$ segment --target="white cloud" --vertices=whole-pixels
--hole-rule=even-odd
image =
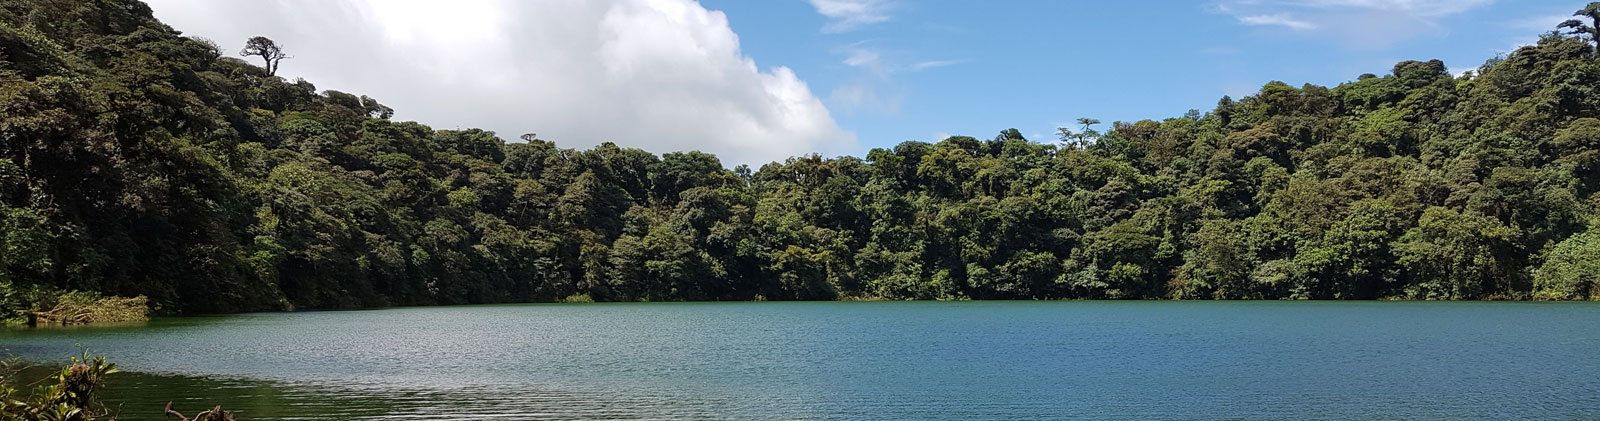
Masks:
[[[1302,0],[1285,3],[1304,5],[1310,7],[1328,9],[1361,9],[1403,13],[1421,16],[1441,16],[1455,14],[1492,3],[1495,0]]]
[[[1316,25],[1309,22],[1294,19],[1293,17],[1286,13],[1278,13],[1269,15],[1253,15],[1237,16],[1236,18],[1243,24],[1257,26],[1281,26],[1298,30],[1306,30],[1317,29]]]
[[[845,113],[854,113],[860,111],[869,111],[881,115],[897,115],[905,96],[905,88],[892,77],[897,73],[907,71],[913,72],[962,63],[968,60],[936,60],[919,62],[909,65],[901,65],[890,59],[886,59],[880,51],[871,47],[867,41],[861,41],[844,47],[835,52],[846,56],[841,62],[847,66],[862,70],[853,81],[839,85],[828,95],[828,103],[836,109]]]
[[[1506,26],[1530,35],[1516,37],[1505,50],[1496,52],[1508,54],[1524,46],[1536,45],[1541,38],[1535,34],[1542,34],[1558,29],[1558,25],[1568,20],[1577,19],[1572,13],[1551,14],[1525,17],[1511,20],[1505,23]]]
[[[1231,16],[1242,24],[1256,26],[1274,26],[1292,29],[1299,33],[1326,38],[1353,49],[1377,49],[1415,37],[1440,33],[1444,31],[1439,19],[1491,4],[1495,0],[1219,0],[1214,3],[1215,11]]]
[[[919,71],[933,68],[949,66],[964,63],[970,60],[966,59],[955,59],[951,60],[932,60],[919,62],[911,65],[910,69],[914,71]]]
[[[889,0],[810,0],[810,4],[821,14],[830,19],[829,23],[822,28],[823,32],[832,33],[847,32],[866,25],[887,21],[890,17],[888,12],[895,5]]]
[[[550,0],[546,1],[484,0],[441,2],[390,0],[365,0],[329,3],[318,0],[254,1],[150,0],[158,18],[187,34],[206,37],[232,50],[250,36],[263,35],[279,41],[296,58],[284,61],[281,76],[306,78],[322,89],[334,89],[372,96],[397,110],[397,118],[414,119],[441,129],[477,127],[494,130],[508,140],[530,131],[566,147],[584,148],[606,140],[659,153],[695,149],[716,153],[728,165],[758,163],[811,153],[853,152],[856,135],[839,128],[826,107],[790,69],[781,66],[762,69],[743,52],[723,13],[708,10],[691,0]]]
[[[829,103],[847,113],[864,110],[886,115],[893,115],[898,113],[904,97],[904,94],[888,94],[880,93],[878,87],[873,84],[865,83],[851,83],[836,88],[829,94]]]
[[[880,77],[886,77],[891,70],[885,64],[882,59],[881,54],[874,50],[858,46],[851,46],[845,50],[846,58],[841,62],[848,66],[860,68],[864,69]]]
[[[873,76],[882,79],[888,79],[894,72],[909,71],[915,72],[933,68],[949,66],[964,63],[971,60],[965,59],[926,60],[906,65],[904,57],[896,59],[885,58],[883,52],[872,46],[870,41],[857,41],[834,51],[838,54],[842,54],[846,57],[841,61],[845,65],[865,70]]]
[[[1558,30],[1557,26],[1563,22],[1575,18],[1571,13],[1566,14],[1558,14],[1529,17],[1513,20],[1509,22],[1509,26],[1521,30],[1547,32],[1553,30]]]

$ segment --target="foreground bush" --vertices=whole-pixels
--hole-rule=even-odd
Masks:
[[[94,396],[104,384],[104,377],[119,372],[113,363],[107,363],[103,357],[91,358],[85,353],[47,379],[31,384],[41,384],[25,395],[11,386],[15,371],[8,367],[0,373],[0,421],[88,421],[109,415],[105,408]]]

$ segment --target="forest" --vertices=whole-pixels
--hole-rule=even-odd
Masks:
[[[580,151],[528,134],[512,139],[484,130],[436,130],[417,122],[391,120],[394,110],[367,96],[330,90],[274,75],[283,54],[268,38],[252,39],[243,57],[233,49],[247,41],[191,38],[155,19],[138,0],[0,0],[0,311],[9,314],[68,290],[147,299],[164,314],[476,303],[579,301],[975,299],[1439,299],[1600,300],[1600,227],[1600,89],[1599,2],[1530,45],[1456,75],[1439,60],[1399,62],[1384,75],[1364,74],[1333,87],[1267,82],[1257,93],[1171,118],[1102,124],[1087,117],[1055,139],[1026,139],[1014,128],[986,138],[954,136],[935,143],[909,141],[854,157],[800,156],[751,168],[696,151],[656,153],[607,143]]]

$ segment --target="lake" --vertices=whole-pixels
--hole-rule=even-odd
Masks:
[[[33,361],[57,362],[77,353],[77,343],[132,372],[114,375],[106,403],[123,403],[118,420],[162,420],[160,409],[170,399],[187,414],[219,403],[249,420],[338,419],[377,420],[536,419],[987,419],[999,418],[1184,419],[1600,419],[1600,305],[1583,303],[1420,302],[892,302],[547,304],[406,308],[361,311],[280,313],[161,319],[135,326],[0,330],[0,346]]]

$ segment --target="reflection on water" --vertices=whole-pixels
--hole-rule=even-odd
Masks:
[[[162,319],[135,326],[0,331],[0,347],[36,361],[56,361],[77,353],[76,343],[107,356],[130,372],[113,376],[106,402],[122,404],[119,420],[158,420],[168,399],[187,414],[219,404],[252,420],[665,419],[711,419],[1236,418],[1259,419],[1486,418],[1597,419],[1600,411],[1600,306],[1582,303],[992,302],[951,303],[746,303],[472,306]]]
[[[114,376],[104,401],[117,412],[119,421],[160,420],[166,402],[172,399],[175,408],[189,414],[221,404],[244,420],[396,420],[527,419],[624,419],[657,418],[705,419],[720,417],[729,411],[718,402],[681,396],[616,396],[597,391],[561,391],[511,385],[408,390],[383,387],[355,385],[288,384],[260,381],[211,379],[199,377],[121,373]]]
[[[243,420],[422,420],[501,419],[547,419],[551,420],[664,418],[683,419],[706,419],[723,418],[736,413],[760,415],[761,405],[741,407],[713,399],[679,395],[625,395],[596,390],[551,390],[522,385],[484,385],[419,389],[393,387],[384,385],[299,383],[122,372],[110,376],[101,399],[118,421],[171,420],[163,415],[166,402],[171,401],[175,409],[188,415],[220,404]],[[48,377],[57,366],[31,365],[21,370],[16,380],[31,381]]]

